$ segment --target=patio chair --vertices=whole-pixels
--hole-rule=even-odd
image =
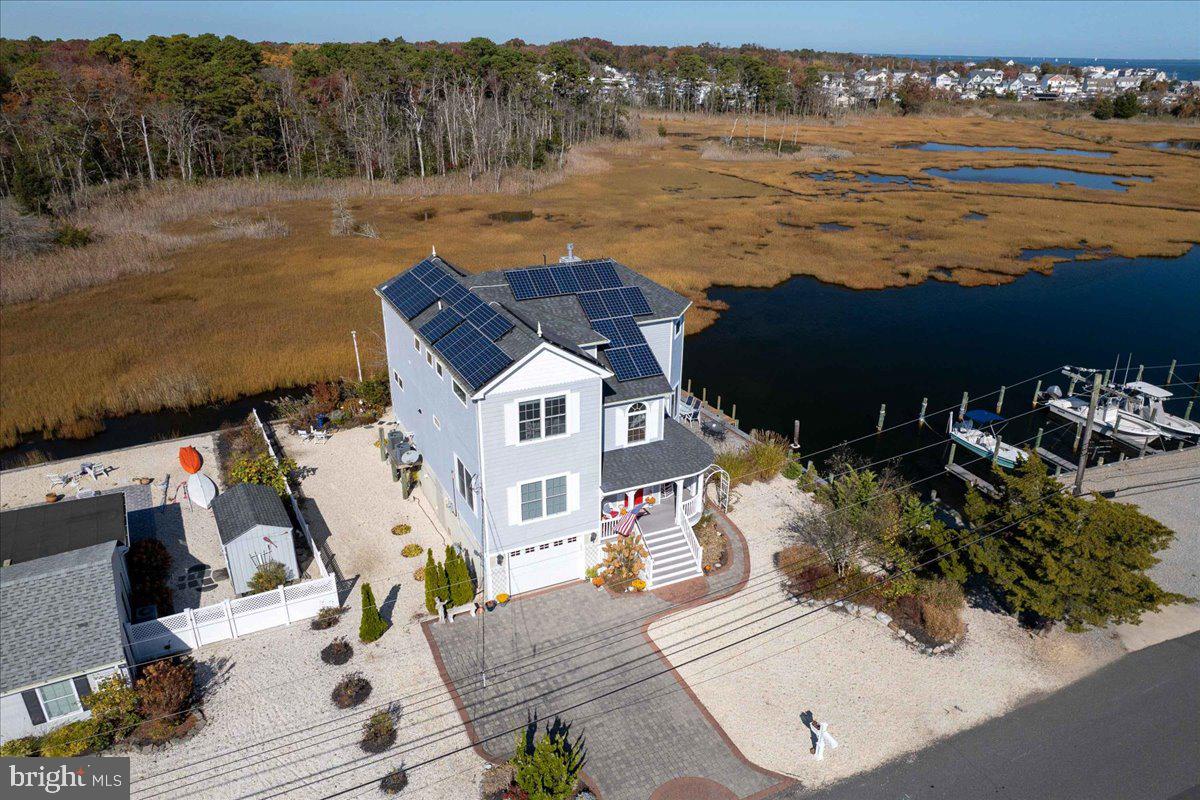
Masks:
[[[325,442],[329,440],[331,436],[331,432],[324,430],[318,430],[311,427],[309,433],[313,441],[321,442]]]
[[[299,429],[294,432],[303,441],[309,441],[312,439],[312,435],[309,430],[305,429]]]
[[[690,422],[698,422],[700,418],[701,406],[701,401],[697,398],[693,396],[688,396],[684,401],[683,405],[680,411],[680,418],[685,421]]]
[[[51,489],[59,486],[66,487],[75,484],[77,480],[77,475],[71,474],[65,474],[51,473],[45,475],[51,481]]]

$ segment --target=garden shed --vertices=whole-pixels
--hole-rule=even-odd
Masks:
[[[293,525],[279,496],[271,487],[255,484],[237,484],[215,498],[212,505],[230,578],[236,594],[241,595],[250,591],[249,580],[262,565],[271,562],[283,564],[289,581],[296,579],[299,574],[293,538]]]

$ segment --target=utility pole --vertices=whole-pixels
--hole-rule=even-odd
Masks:
[[[1082,495],[1084,476],[1088,454],[1088,448],[1099,398],[1102,378],[1099,373],[1094,373],[1092,389],[1090,398],[1088,414],[1084,429],[1082,443],[1075,478],[1074,495],[1078,496]]]
[[[351,331],[356,360],[358,380],[360,384],[363,380],[363,377],[361,365],[361,361],[357,341],[356,330]]]

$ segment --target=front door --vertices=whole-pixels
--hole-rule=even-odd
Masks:
[[[643,502],[644,494],[644,489],[640,488],[635,491],[634,497],[634,505],[636,505]]]

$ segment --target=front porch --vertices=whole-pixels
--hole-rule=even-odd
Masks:
[[[705,482],[713,473],[713,454],[709,445],[677,421],[665,419],[662,440],[605,452],[603,458],[600,546],[619,535],[617,531],[623,519],[639,505],[646,511],[635,523],[635,531],[640,534],[648,550],[644,578],[650,587],[657,588],[702,575],[702,550],[692,530],[703,514]]]

